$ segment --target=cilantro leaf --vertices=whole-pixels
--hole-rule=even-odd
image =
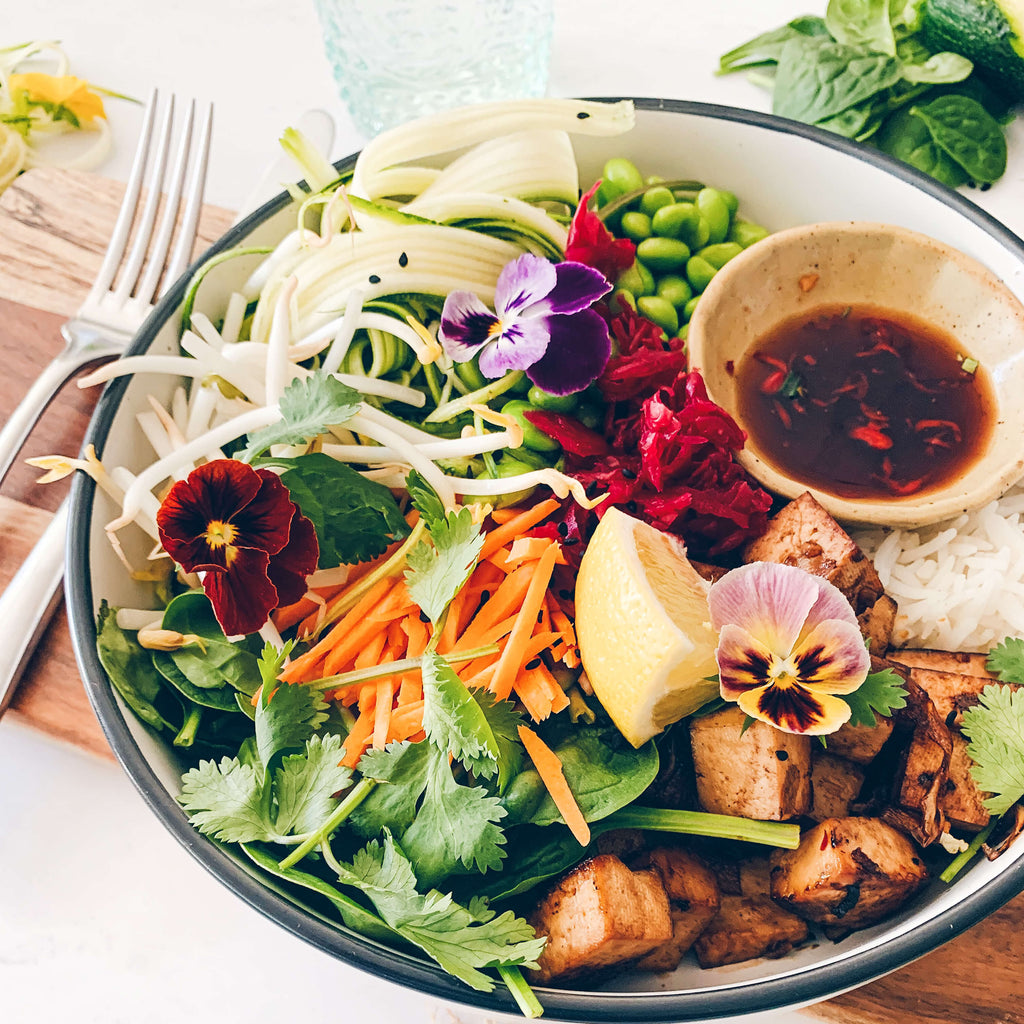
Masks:
[[[534,968],[546,940],[537,937],[529,924],[508,911],[497,917],[479,901],[473,901],[469,909],[454,902],[453,897],[433,890],[422,896],[416,889],[416,878],[411,865],[388,832],[382,845],[374,841],[355,855],[351,865],[342,865],[339,879],[342,883],[356,886],[366,894],[387,924],[438,962],[445,970],[478,991],[494,991],[494,981],[481,971],[487,967],[523,965]]]
[[[859,688],[852,693],[839,696],[850,705],[852,712],[849,721],[851,725],[875,726],[877,722],[876,715],[889,718],[893,711],[901,709],[906,706],[906,690],[901,677],[893,669],[884,669],[883,671],[869,674]]]
[[[262,775],[255,767],[224,756],[219,764],[212,760],[202,762],[182,777],[182,790],[179,801],[189,814],[189,820],[201,833],[226,842],[245,842],[276,838],[276,831],[266,808]]]
[[[499,700],[486,690],[474,691],[474,697],[481,707],[497,744],[498,782],[498,791],[503,792],[522,768],[524,753],[523,747],[518,735],[518,726],[522,720],[522,716],[513,703],[506,700]],[[477,766],[471,766],[477,776],[485,777]]]
[[[260,757],[267,771],[272,773],[286,754],[300,752],[314,732],[327,718],[327,706],[320,691],[303,684],[278,684],[276,677],[290,648],[288,644],[282,651],[267,643],[260,660],[260,669],[263,680],[263,689],[256,709],[255,734]]]
[[[463,763],[479,777],[491,777],[498,769],[498,745],[486,715],[467,687],[444,658],[429,650],[423,656],[421,664],[424,700],[423,725],[428,740]]]
[[[351,814],[349,824],[362,835],[368,838],[375,837],[389,826],[400,836],[414,821],[419,801],[425,788],[431,749],[429,744],[421,742],[413,743],[407,741],[389,746],[384,750],[368,750],[359,761],[358,768],[363,777],[377,780],[381,782]]]
[[[992,683],[981,690],[980,704],[963,712],[962,731],[969,741],[967,752],[973,763],[970,772],[979,790],[992,794],[984,800],[984,806],[993,814],[1002,814],[1024,795],[1024,693],[1006,685]]]
[[[406,489],[410,497],[412,504],[420,513],[428,531],[432,532],[438,526],[444,523],[446,517],[443,503],[434,490],[417,470],[411,470],[406,479]]]
[[[396,744],[383,751],[366,752],[357,766],[364,777],[381,781],[349,818],[350,825],[363,836],[372,837],[388,831],[397,835],[421,882],[434,882],[462,867],[476,866],[480,871],[500,866],[505,838],[497,823],[507,813],[496,798],[490,796],[483,786],[462,785],[454,779],[447,752],[426,742]]]
[[[1005,682],[1024,684],[1024,639],[1018,638],[1005,638],[1002,643],[994,648],[989,652],[986,664],[987,669],[997,675],[1000,681]]]
[[[321,827],[338,805],[334,794],[350,785],[351,770],[337,767],[341,752],[341,738],[313,736],[307,743],[304,752],[284,758],[274,777],[273,794],[276,798],[276,813],[266,791],[265,776],[261,766],[225,757],[220,762],[204,761],[183,776],[180,802],[189,814],[190,820],[202,833],[226,842],[278,841],[290,835],[303,835]]]
[[[460,867],[481,871],[500,868],[504,855],[505,833],[496,825],[507,813],[496,797],[491,797],[482,786],[461,785],[454,779],[444,751],[432,746],[423,800],[415,819],[401,837],[402,848],[414,865],[421,884],[434,885]]]
[[[338,765],[342,755],[342,738],[335,735],[320,736],[315,734],[307,741],[305,753],[286,756],[275,776],[274,791],[277,802],[276,828],[280,833],[300,835],[315,831],[325,823],[337,806],[337,794],[351,785],[351,769]]]
[[[302,444],[322,434],[331,426],[342,424],[358,412],[362,400],[358,392],[329,374],[318,373],[303,380],[297,378],[283,391],[280,402],[281,420],[248,436],[248,444],[240,456],[243,461],[250,462],[275,444]]]
[[[366,479],[348,466],[322,453],[310,453],[296,458],[260,459],[259,466],[272,465],[287,469],[280,477],[301,512],[313,522],[319,544],[319,567],[324,568],[367,561],[383,553],[390,543],[408,536],[409,528],[390,490],[377,482]]]
[[[484,541],[479,525],[474,523],[471,510],[464,507],[457,512],[451,510],[429,530],[433,547],[425,542],[418,543],[408,554],[405,578],[411,596],[436,626],[450,603],[468,578],[475,564]]]

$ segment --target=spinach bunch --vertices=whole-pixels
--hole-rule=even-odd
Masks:
[[[824,18],[805,15],[745,43],[720,57],[720,74],[744,69],[754,82],[772,91],[772,113],[830,130],[858,142],[867,142],[954,188],[970,182],[986,184],[996,180],[1005,172],[1007,149],[1002,124],[1012,118],[1009,101],[978,80],[970,60],[954,52],[931,52],[919,33],[923,0],[829,0]]]

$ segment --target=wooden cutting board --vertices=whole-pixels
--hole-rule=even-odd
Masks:
[[[40,169],[23,174],[0,198],[0,366],[0,417],[6,419],[41,368],[60,350],[59,325],[76,311],[99,266],[124,186],[84,173]],[[1024,894],[968,932],[914,964],[872,984],[807,1010],[808,1017],[844,1024],[1024,1024],[1024,1011],[1015,1008],[1024,998],[1024,953],[1016,943],[1024,924]],[[63,611],[55,617],[11,705],[11,716],[56,738],[105,757],[112,756],[90,708],[77,671]],[[40,487],[34,483],[38,472],[20,464],[11,470],[0,492],[0,588],[6,585],[66,492],[67,482]],[[95,397],[69,385],[49,410],[24,449],[24,456],[77,452]],[[233,216],[223,209],[205,208],[198,248],[204,248],[225,230]]]

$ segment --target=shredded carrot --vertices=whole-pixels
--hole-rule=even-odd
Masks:
[[[523,512],[522,508],[513,506],[511,507],[493,509],[490,514],[494,523],[500,525],[507,523]]]
[[[515,624],[499,659],[498,667],[491,683],[491,689],[499,700],[507,699],[519,670],[528,657],[526,653],[526,643],[534,631],[558,551],[558,545],[552,541],[538,562],[529,566],[532,576]]]
[[[377,687],[375,701],[375,714],[372,746],[376,749],[384,749],[390,729],[390,720],[394,695],[394,678],[385,678],[377,681]]]
[[[590,829],[565,778],[562,764],[555,753],[528,727],[521,725],[517,728],[519,736],[549,794],[570,830],[582,847],[590,844]]]
[[[460,639],[460,645],[464,644],[468,647],[477,646],[482,642],[481,637],[492,627],[500,621],[516,612],[521,606],[527,592],[534,569],[534,565],[524,565],[510,573],[482,606]]]
[[[515,517],[489,531],[481,549],[480,558],[484,560],[507,543],[513,541],[553,512],[559,507],[559,501],[555,499],[547,499],[524,511]]]
[[[341,619],[321,641],[304,654],[292,661],[279,675],[279,679],[286,682],[294,682],[305,679],[315,678],[315,669],[351,627],[355,623],[360,621],[383,597],[396,582],[391,579],[383,579],[376,584],[345,617]]]
[[[507,564],[514,565],[520,564],[525,561],[537,561],[551,542],[548,538],[523,536],[518,538],[512,543],[507,560]],[[556,559],[556,564],[567,564],[563,553],[559,547]]]
[[[367,710],[361,710],[360,714],[342,745],[345,754],[339,763],[343,766],[354,768],[365,750],[373,733],[375,718],[374,710],[371,708]]]
[[[424,704],[422,698],[414,702],[393,709],[390,716],[390,725],[388,733],[388,743],[397,740],[406,740],[422,730],[422,723]]]
[[[517,677],[514,687],[517,696],[533,719],[539,722],[567,707],[570,702],[545,664],[538,657],[536,666],[523,670]]]
[[[450,603],[447,612],[444,625],[436,648],[439,653],[448,653],[475,610],[480,598],[480,590],[471,586],[468,581],[459,591]]]
[[[382,656],[388,637],[387,629],[378,632],[368,640],[356,656],[352,667],[357,670],[377,665],[384,660]],[[394,659],[389,657],[389,661]]]

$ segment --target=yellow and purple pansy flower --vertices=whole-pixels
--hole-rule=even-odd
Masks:
[[[566,261],[556,264],[527,253],[506,265],[497,279],[494,312],[472,292],[459,290],[448,295],[444,304],[438,337],[445,352],[456,362],[467,362],[478,356],[481,375],[493,380],[510,371],[523,370],[535,385],[552,394],[563,395],[580,391],[601,374],[611,354],[611,342],[606,321],[590,306],[611,290],[611,285],[601,272],[581,263]]]
[[[817,735],[832,733],[850,718],[851,706],[838,695],[852,693],[865,681],[871,660],[851,606],[842,593],[826,580],[792,566],[758,561],[730,571],[712,586],[708,597],[712,626],[720,634],[716,652],[722,699],[736,703],[748,716],[790,733]]]

